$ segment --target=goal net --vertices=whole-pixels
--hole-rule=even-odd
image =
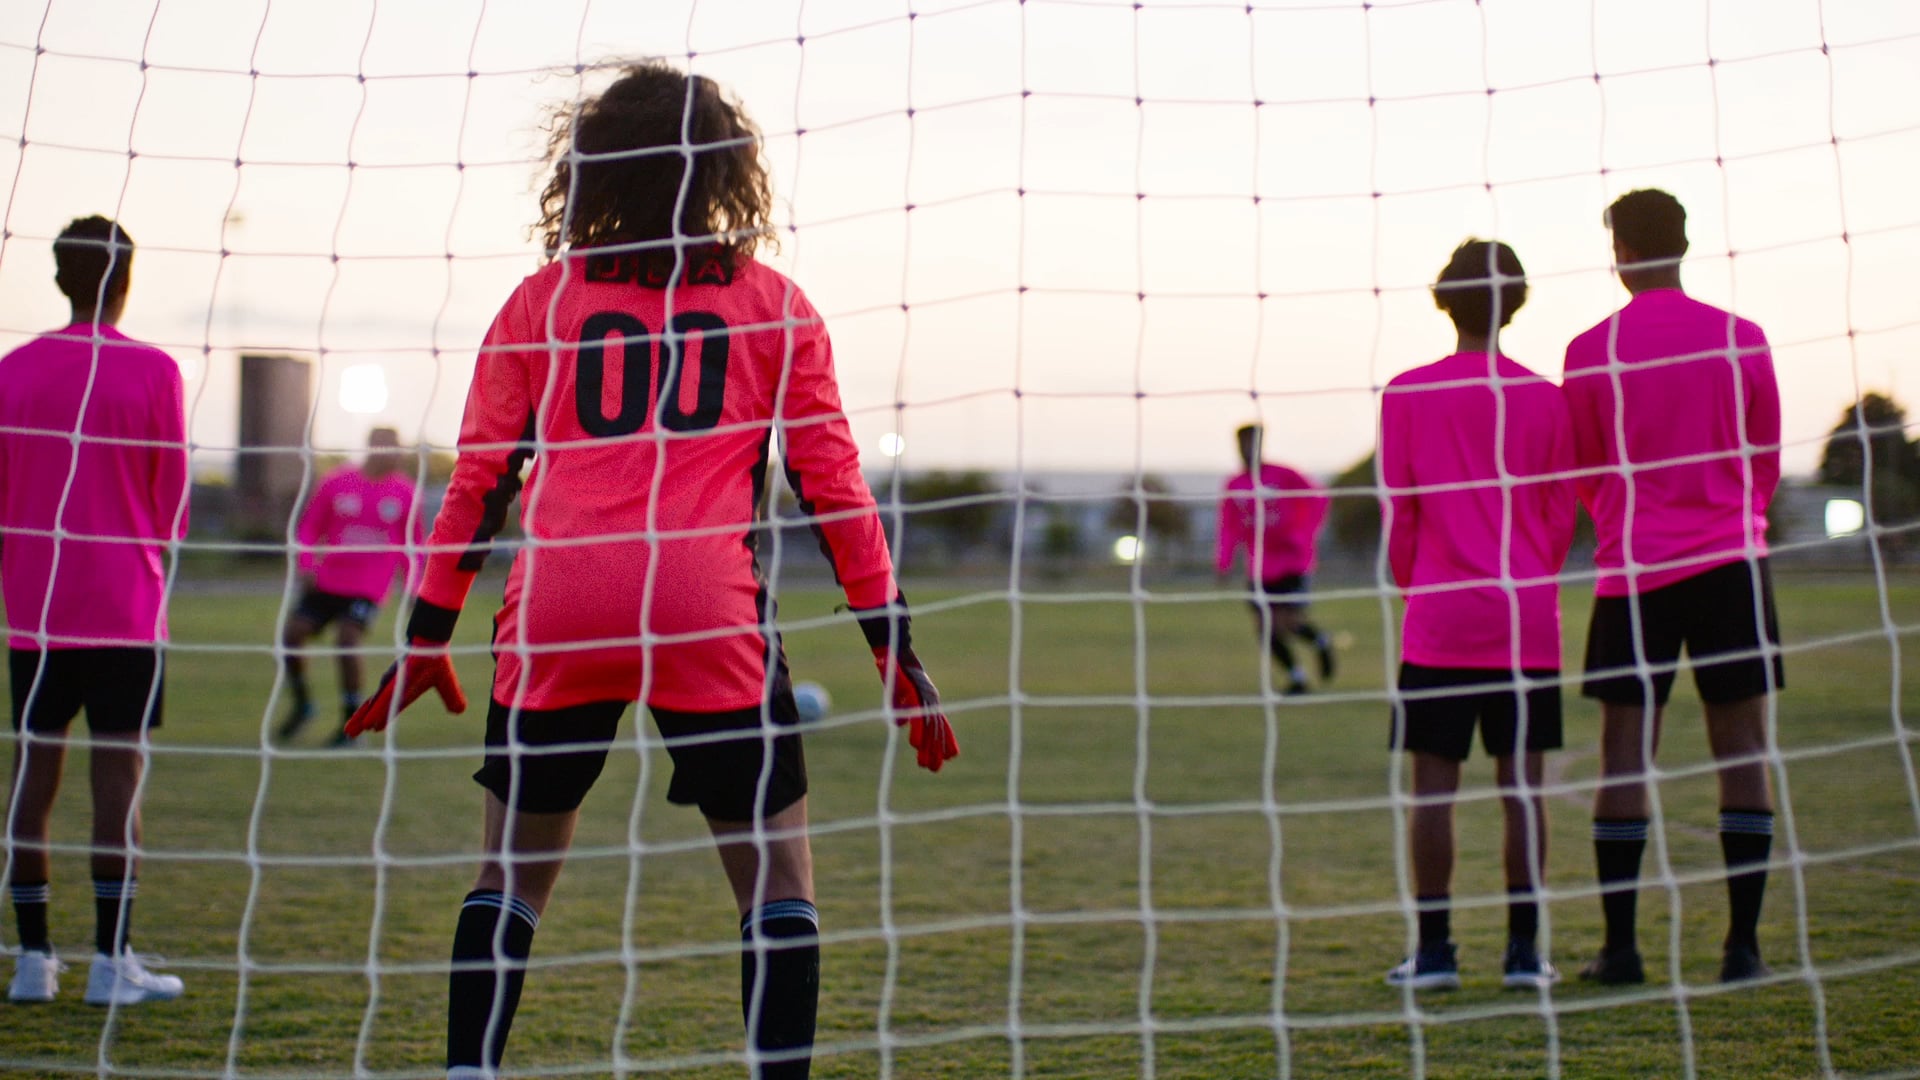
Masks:
[[[476,351],[502,301],[543,262],[536,221],[550,111],[603,89],[617,59],[656,56],[717,80],[758,122],[778,208],[769,263],[803,287],[831,332],[843,406],[914,614],[913,634],[964,750],[936,776],[917,769],[799,497],[775,492],[757,552],[803,706],[821,971],[813,1072],[818,1077],[1920,1076],[1920,799],[1913,718],[1920,709],[1920,384],[1920,220],[1909,188],[1920,150],[1920,9],[1865,0],[1261,0],[1252,3],[1062,0],[487,0],[25,0],[0,7],[0,347],[67,325],[52,242],[71,219],[104,214],[138,241],[122,330],[179,363],[190,452],[190,532],[166,548],[165,722],[145,736],[138,902],[107,900],[137,953],[186,985],[178,1000],[84,1007],[98,841],[88,797],[98,740],[79,719],[45,841],[29,837],[35,795],[10,788],[7,873],[48,861],[48,938],[69,967],[52,1002],[0,1013],[0,1070],[28,1076],[442,1076],[450,941],[482,850],[479,763],[506,553],[539,550],[511,526],[471,597],[452,650],[474,708],[454,718],[428,697],[383,733],[334,746],[351,681],[370,692],[407,634],[405,589],[356,611],[307,605],[315,546],[375,553],[396,541],[302,533],[321,484],[389,428],[420,497],[396,548],[411,558],[445,493]],[[1765,520],[1779,619],[1786,689],[1765,699],[1763,770],[1776,816],[1758,938],[1771,975],[1719,980],[1730,898],[1719,824],[1725,806],[1703,708],[1684,661],[1658,737],[1637,897],[1644,982],[1603,986],[1574,977],[1604,940],[1593,825],[1603,722],[1580,677],[1599,567],[1585,519],[1559,581],[1565,733],[1537,785],[1538,948],[1566,977],[1547,987],[1503,987],[1510,900],[1496,769],[1478,748],[1461,769],[1448,896],[1460,987],[1419,991],[1384,980],[1433,927],[1410,851],[1421,806],[1410,758],[1391,751],[1405,606],[1381,532],[1390,486],[1374,458],[1387,382],[1455,350],[1433,280],[1469,236],[1512,244],[1531,289],[1500,350],[1558,384],[1570,340],[1626,304],[1602,211],[1633,188],[1665,189],[1687,208],[1686,292],[1765,327],[1781,401],[1781,483]],[[646,711],[627,711],[539,928],[504,1070],[533,1076],[744,1076],[739,917],[701,815],[666,800],[675,765]],[[1242,424],[1263,425],[1262,453],[1329,499],[1282,605],[1255,603],[1246,550],[1220,562],[1221,496]],[[19,524],[20,481],[0,479],[0,559],[76,533]],[[15,701],[38,623],[10,608]],[[1,963],[21,962],[22,922],[0,912]],[[1259,498],[1288,508],[1318,497],[1263,478]],[[290,657],[302,657],[312,719],[299,726]],[[4,729],[7,754],[57,744]],[[76,455],[114,438],[65,432]]]

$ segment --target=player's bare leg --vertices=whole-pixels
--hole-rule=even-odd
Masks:
[[[316,631],[314,624],[303,616],[296,614],[289,617],[282,630],[283,664],[291,699],[288,713],[277,731],[277,737],[283,740],[293,738],[312,717],[313,709],[306,677],[306,660],[303,649]]]
[[[51,735],[35,732],[16,743],[13,767],[8,836],[12,863],[11,884],[46,883],[50,872],[50,816],[61,784],[67,749],[65,733]]]
[[[15,746],[6,833],[10,867],[9,890],[17,925],[20,953],[8,995],[11,1001],[48,1002],[56,997],[58,968],[47,931],[50,894],[50,814],[59,790],[67,748],[64,732],[50,735],[24,731]]]
[[[447,1062],[450,1076],[489,1076],[500,1064],[522,990],[534,932],[554,889],[577,825],[578,810],[550,813],[513,812],[490,790],[485,797],[482,862],[473,889],[463,902],[453,947],[454,967],[449,978]]]
[[[1415,751],[1411,756],[1413,793],[1417,801],[1410,812],[1409,829],[1410,858],[1416,894],[1424,903],[1429,897],[1444,900],[1449,896],[1455,860],[1454,796],[1458,790],[1461,768],[1460,763],[1435,754]],[[1447,933],[1442,933],[1435,939],[1440,942],[1447,941]]]
[[[569,850],[578,820],[578,811],[539,813],[512,811],[495,795],[488,791],[485,800],[482,865],[472,888],[500,892],[526,902],[537,916],[544,913]]]
[[[1461,763],[1448,757],[1416,750],[1410,754],[1414,804],[1409,813],[1409,858],[1417,907],[1418,941],[1414,955],[1387,973],[1388,984],[1418,989],[1451,989],[1459,986],[1458,968],[1451,939],[1451,881],[1455,858],[1454,805],[1460,779]]]
[[[1532,752],[1516,756],[1525,763],[1524,794],[1514,755],[1495,758],[1496,779],[1502,793],[1503,827],[1503,859],[1509,892],[1537,893],[1544,883],[1548,844],[1546,808],[1541,788],[1544,777],[1544,754]]]
[[[359,651],[365,638],[365,629],[351,620],[342,619],[337,630],[338,669],[342,706],[341,726],[335,737],[335,744],[351,741],[344,734],[345,722],[358,708],[362,700],[363,665]]]
[[[740,911],[743,941],[742,978],[743,1014],[756,1056],[754,1075],[759,1080],[804,1080],[808,1075],[817,1014],[819,975],[818,917],[814,905],[811,851],[807,831],[807,804],[804,796],[790,806],[766,818],[758,831],[752,822],[707,820]]]
[[[1728,872],[1729,928],[1724,944],[1722,972],[1723,982],[1761,977],[1769,973],[1758,952],[1757,925],[1764,896],[1773,829],[1774,809],[1767,764],[1766,695],[1760,695],[1740,701],[1721,704],[1707,703],[1704,708],[1710,748],[1719,765],[1720,839]]]
[[[1647,839],[1650,812],[1649,771],[1658,747],[1664,710],[1642,704],[1602,703],[1601,784],[1595,793],[1593,832],[1597,872],[1607,936],[1599,957],[1581,972],[1583,978],[1613,984],[1644,982],[1644,972],[1637,948],[1636,931],[1637,884]]]
[[[126,947],[138,870],[137,853],[142,837],[142,818],[137,799],[146,761],[139,733],[95,733],[90,756],[90,776],[93,811],[91,871],[95,886],[97,927],[96,950],[103,955],[118,956]]]
[[[1544,886],[1548,851],[1546,807],[1541,788],[1544,778],[1544,753],[1529,752],[1495,758],[1496,778],[1502,794],[1503,828],[1503,858],[1508,894],[1508,943],[1504,964],[1503,983],[1510,988],[1535,988],[1550,985],[1559,978],[1551,964],[1541,959],[1537,947],[1540,893]]]

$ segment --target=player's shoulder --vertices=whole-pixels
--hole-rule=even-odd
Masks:
[[[1565,353],[1565,368],[1570,371],[1579,368],[1604,365],[1607,359],[1609,338],[1618,333],[1618,324],[1628,317],[1626,308],[1615,311],[1571,339]]]
[[[1411,389],[1454,377],[1451,371],[1457,356],[1450,356],[1421,364],[1403,371],[1389,379],[1385,389],[1391,392],[1404,392]]]

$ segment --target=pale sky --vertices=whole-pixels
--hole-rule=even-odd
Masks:
[[[1228,469],[1234,425],[1264,416],[1272,454],[1325,473],[1369,451],[1378,384],[1451,349],[1451,329],[1425,290],[1457,242],[1474,235],[1511,242],[1532,274],[1533,296],[1504,341],[1509,354],[1556,378],[1565,342],[1625,300],[1609,273],[1602,207],[1637,185],[1668,188],[1690,209],[1689,290],[1762,323],[1777,346],[1790,472],[1811,470],[1823,436],[1859,387],[1891,390],[1920,410],[1920,77],[1920,4],[1904,0],[1405,0],[1270,0],[1253,4],[1015,0],[599,0],[14,0],[0,7],[0,347],[65,321],[47,242],[72,216],[116,215],[140,244],[125,331],[167,347],[187,373],[193,437],[212,449],[233,445],[237,347],[294,350],[320,359],[317,445],[353,447],[376,420],[441,445],[452,441],[476,343],[517,279],[539,265],[530,240],[542,108],[576,94],[575,63],[646,54],[678,58],[733,89],[764,129],[786,231],[774,265],[793,275],[827,317],[857,438],[874,467],[883,433],[902,431],[909,467]],[[336,406],[341,370],[382,364],[393,394],[379,417],[349,416]]]

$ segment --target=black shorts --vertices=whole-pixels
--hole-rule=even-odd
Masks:
[[[515,709],[496,700],[490,702],[485,735],[485,761],[472,778],[514,810],[535,813],[556,813],[576,810],[602,772],[620,718],[629,704],[623,701],[597,702],[551,710]]]
[[[1249,602],[1257,615],[1269,606],[1278,610],[1304,611],[1308,606],[1309,578],[1302,574],[1288,574],[1270,581],[1255,581]]]
[[[45,650],[10,649],[9,670],[14,729],[52,734],[66,731],[79,711],[85,710],[90,731],[97,734],[126,734],[161,727],[163,710],[164,664],[159,647],[105,647]]]
[[[495,701],[490,704],[485,741],[487,758],[473,778],[507,805],[522,812],[553,813],[576,810],[602,772],[626,702],[599,702],[553,710],[517,710]],[[761,708],[755,707],[728,712],[704,713],[651,709],[675,767],[667,792],[670,803],[698,806],[706,817],[728,821],[753,821],[765,758]],[[770,816],[787,808],[807,793],[807,777],[792,690],[776,693],[771,716],[776,728],[762,816]]]
[[[668,793],[670,803],[696,805],[707,818],[737,822],[755,821],[782,812],[808,793],[808,781],[796,704],[789,683],[779,680],[768,708],[754,707],[722,713],[693,713],[657,708],[651,710],[675,766]]]
[[[1521,744],[1520,731],[1524,719],[1526,752],[1543,752],[1563,746],[1561,676],[1557,670],[1527,669],[1524,676],[1538,684],[1526,688],[1524,718],[1520,706],[1521,692],[1511,671],[1432,667],[1403,662],[1397,685],[1402,695],[1393,712],[1390,746],[1461,761],[1468,759],[1477,722],[1484,750],[1493,757],[1511,756]]]
[[[312,624],[316,630],[323,628],[336,619],[353,624],[364,631],[371,625],[378,613],[378,602],[364,598],[341,595],[310,587],[303,592],[296,605],[293,615]]]
[[[1586,648],[1584,695],[1612,704],[1664,706],[1670,695],[1683,645],[1686,649],[1701,700],[1712,705],[1736,702],[1785,688],[1784,666],[1777,648],[1780,640],[1768,559],[1730,563],[1634,597],[1598,597],[1594,604]],[[1635,642],[1633,607],[1639,607],[1640,639]],[[1760,592],[1756,605],[1756,576]]]

